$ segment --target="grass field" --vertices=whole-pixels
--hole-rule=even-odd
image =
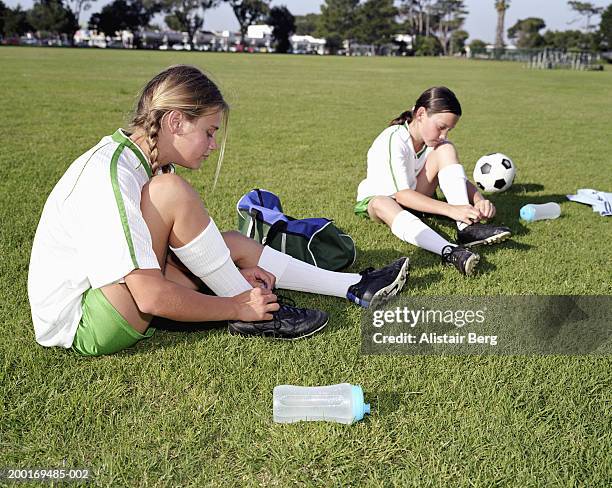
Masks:
[[[229,145],[217,190],[211,194],[213,163],[196,174],[183,173],[201,193],[221,229],[236,227],[235,202],[247,190],[258,186],[278,192],[291,216],[330,216],[356,239],[359,255],[353,271],[407,254],[414,267],[405,295],[612,295],[610,241],[612,221],[595,215],[589,207],[565,201],[565,195],[583,187],[612,191],[612,72],[528,71],[520,64],[441,59],[352,58],[7,48],[0,48],[0,234],[0,467],[88,467],[97,486],[603,486],[612,484],[611,367],[610,356],[411,357],[363,356],[360,352],[360,309],[340,299],[292,293],[299,305],[324,308],[332,317],[327,330],[311,339],[288,344],[232,337],[223,329],[184,333],[160,331],[133,349],[107,358],[85,359],[64,350],[42,348],[35,343],[27,299],[26,282],[31,241],[47,194],[72,160],[125,123],[139,88],[160,69],[175,63],[192,63],[215,75],[232,106]],[[399,242],[386,228],[359,219],[351,213],[357,186],[365,171],[365,154],[373,138],[401,111],[411,106],[423,88],[445,83],[459,95],[465,116],[452,134],[469,174],[480,155],[498,150],[511,156],[519,168],[514,188],[494,198],[500,221],[512,227],[513,241],[484,251],[479,275],[467,280],[430,254]],[[365,421],[350,427],[327,423],[273,424],[271,391],[276,384],[324,385],[346,381],[363,386],[374,413]],[[563,217],[526,226],[518,220],[518,208],[526,202],[559,201]],[[452,227],[442,222],[436,227],[452,235]]]

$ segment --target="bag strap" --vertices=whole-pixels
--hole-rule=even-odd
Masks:
[[[271,242],[278,234],[282,232],[286,229],[287,223],[281,220],[279,220],[270,227],[266,236],[261,243],[265,246],[267,242]]]
[[[256,192],[258,196],[259,200],[259,205],[262,207],[264,207],[264,200],[263,195],[261,191],[262,190],[258,188],[253,190],[257,191]]]
[[[262,213],[255,209],[251,209],[249,213],[250,217],[250,223],[247,236],[252,239],[256,238],[255,237],[256,230],[257,224],[257,215]]]

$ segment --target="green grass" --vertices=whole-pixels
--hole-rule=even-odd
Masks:
[[[0,48],[0,224],[0,333],[0,467],[89,467],[97,485],[128,486],[611,486],[611,439],[610,356],[414,357],[361,356],[360,351],[360,309],[336,298],[291,294],[302,306],[321,307],[331,313],[330,326],[312,339],[289,344],[232,337],[223,330],[185,333],[160,332],[131,350],[109,357],[86,359],[60,349],[45,349],[35,344],[27,299],[26,282],[30,246],[46,196],[72,160],[125,123],[139,87],[163,67],[180,62],[198,65],[214,75],[233,107],[226,160],[216,192],[211,194],[212,165],[185,177],[200,191],[220,228],[236,228],[235,202],[245,191],[258,186],[278,192],[291,216],[330,216],[356,239],[359,255],[355,270],[407,254],[415,265],[405,295],[612,294],[610,267],[611,220],[599,217],[588,207],[566,201],[564,195],[584,186],[612,191],[611,160],[612,72],[530,71],[519,64],[441,59],[350,58],[9,48]],[[511,242],[482,252],[484,261],[478,276],[465,280],[455,270],[441,266],[437,257],[399,242],[386,228],[359,219],[351,213],[357,185],[365,173],[365,154],[371,142],[391,118],[411,105],[422,90],[434,84],[448,84],[462,101],[464,116],[452,135],[469,173],[480,155],[497,150],[512,156],[519,169],[514,189],[494,198],[500,219],[516,233]],[[350,427],[327,423],[273,424],[272,389],[277,384],[323,385],[347,381],[363,385],[374,415]],[[518,208],[526,202],[559,201],[563,217],[526,226],[518,221]],[[441,231],[451,233],[451,226],[439,224]]]

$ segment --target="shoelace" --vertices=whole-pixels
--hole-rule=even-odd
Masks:
[[[457,254],[453,252],[455,248],[456,247],[450,246],[445,246],[442,250],[442,258],[444,262],[448,263],[453,264],[457,262],[458,256]]]
[[[280,307],[278,311],[272,313],[272,327],[275,332],[279,330],[282,326],[282,318],[280,317],[287,308],[287,307],[291,307],[295,310],[301,310],[297,308],[296,309],[294,300],[289,297],[277,294],[277,303],[279,303]],[[258,325],[254,324],[256,328],[262,331],[263,327],[258,327]]]

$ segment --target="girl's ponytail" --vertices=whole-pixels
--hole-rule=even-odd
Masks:
[[[404,123],[408,123],[412,122],[413,114],[412,110],[408,110],[403,112],[389,123],[389,126],[398,125],[403,125]]]

